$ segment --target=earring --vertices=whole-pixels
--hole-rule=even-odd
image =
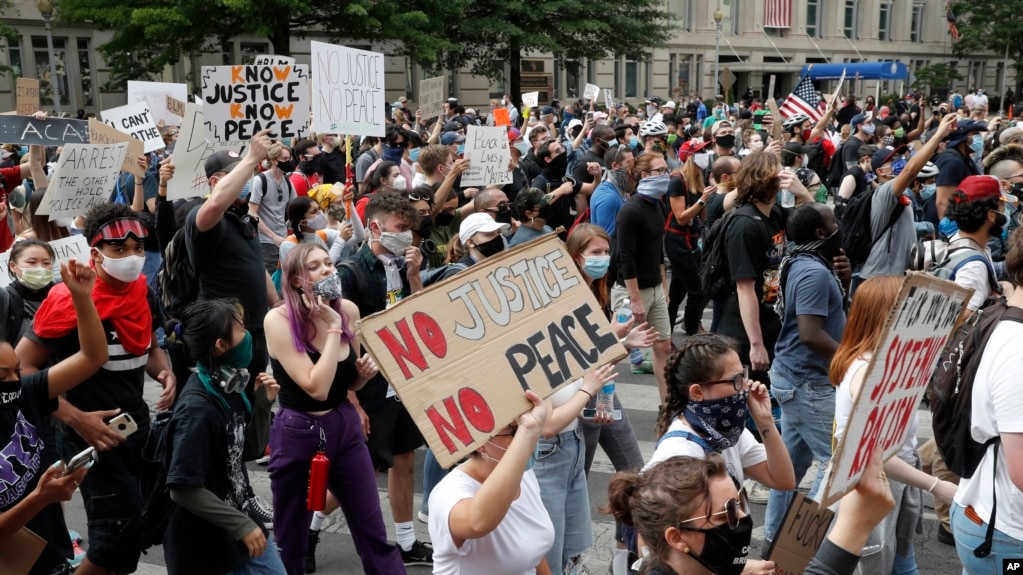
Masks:
[[[683,553],[688,554],[690,553],[690,548],[687,546],[686,545],[683,549]]]

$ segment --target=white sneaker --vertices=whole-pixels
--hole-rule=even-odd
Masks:
[[[424,512],[420,511],[417,514],[417,518],[421,523],[428,524],[428,515],[423,513]]]

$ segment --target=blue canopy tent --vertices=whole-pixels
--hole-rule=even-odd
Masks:
[[[800,76],[808,74],[812,80],[838,80],[842,75],[844,69],[847,79],[855,78],[865,80],[908,80],[909,74],[906,65],[900,62],[870,62],[866,63],[845,63],[804,65]]]

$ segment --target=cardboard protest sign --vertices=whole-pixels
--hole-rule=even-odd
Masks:
[[[584,99],[589,100],[595,100],[599,96],[600,90],[599,86],[592,84],[586,84],[584,90]]]
[[[777,532],[767,555],[767,559],[775,562],[776,568],[781,575],[801,575],[824,541],[834,517],[834,512],[826,508],[822,508],[815,502],[797,491],[793,500],[787,511],[780,528]]]
[[[156,82],[128,81],[127,91],[128,95],[127,100],[129,104],[141,102],[145,102],[148,110],[150,110],[155,122],[164,121],[166,126],[180,126],[183,118],[170,112],[166,106],[166,97],[170,96],[181,101],[188,101],[188,89],[185,84]]]
[[[309,71],[306,65],[282,66],[252,66],[204,66],[202,74],[204,111],[208,142],[226,142],[247,140],[261,130],[271,129],[270,137],[274,139],[298,139],[309,132]]]
[[[874,350],[863,384],[855,398],[845,430],[829,464],[828,474],[818,495],[823,507],[829,506],[855,487],[873,450],[878,447],[883,450],[883,460],[887,460],[902,448],[910,423],[946,343],[966,310],[966,305],[973,291],[924,273],[917,272],[907,274],[895,304],[889,314],[878,348]]]
[[[419,109],[424,120],[433,117],[440,115],[443,111],[443,105],[445,101],[447,92],[447,76],[444,75],[420,81],[419,86]]]
[[[183,117],[185,113],[185,102],[167,94],[166,99],[166,107],[168,112]]]
[[[36,562],[46,547],[47,542],[32,531],[22,526],[10,536],[0,540],[0,572],[9,575],[26,575],[31,573]]]
[[[495,126],[511,126],[510,113],[507,108],[496,108],[492,111],[494,118],[494,122]]]
[[[206,130],[202,104],[187,103],[185,116],[171,158],[171,164],[175,166],[175,176],[168,182],[167,199],[174,200],[201,196],[210,192],[204,166],[207,159],[217,151],[228,150],[235,150],[242,154],[245,146],[240,142],[224,142],[210,143],[205,140]]]
[[[69,237],[55,240],[48,242],[56,254],[56,258],[53,262],[53,269],[55,281],[60,281],[60,263],[65,262],[72,258],[82,262],[89,258],[90,248],[86,239],[80,233]],[[10,250],[0,254],[0,270],[6,272],[9,268]],[[10,284],[12,280],[8,273],[0,273],[0,287],[4,287]]]
[[[386,112],[385,91],[385,67],[383,54],[320,42],[311,41],[313,108],[313,130],[320,133],[344,134],[381,137],[385,135]]]
[[[106,110],[100,113],[104,123],[143,142],[144,150],[147,153],[163,149],[165,145],[161,134],[144,102],[140,102]]]
[[[31,115],[38,111],[40,106],[39,100],[40,84],[38,79],[26,78],[18,78],[16,81],[16,112],[20,115]]]
[[[615,107],[612,90],[608,89],[604,89],[605,99],[605,105],[607,109],[610,113]]]
[[[536,92],[522,93],[522,101],[523,105],[533,108],[538,106],[539,91]]]
[[[523,392],[531,389],[543,398],[596,367],[619,360],[627,355],[562,242],[553,234],[500,253],[383,311],[359,321],[360,339],[396,391],[442,466],[449,468],[531,407]]]
[[[254,60],[254,65],[271,65],[275,66],[288,65],[295,65],[295,59],[291,57],[276,55],[257,55]]]
[[[48,188],[46,200],[50,202],[49,221],[64,217],[82,215],[93,205],[108,203],[110,195],[122,166],[127,149],[127,142],[114,144],[71,144],[65,145],[58,161],[56,170]]]
[[[90,143],[97,144],[111,144],[124,142],[128,144],[123,164],[121,169],[138,177],[144,177],[145,171],[137,162],[137,158],[144,153],[144,145],[140,140],[122,132],[92,117],[88,122]]]
[[[25,145],[59,146],[72,143],[89,143],[88,134],[88,123],[84,120],[52,118],[45,120],[37,120],[31,116],[22,116],[21,115],[0,115],[0,142],[12,144]]]
[[[462,173],[461,186],[479,186],[510,184],[513,180],[509,167],[511,160],[510,148],[506,127],[482,127],[470,125],[466,131],[464,157],[470,159],[470,166]]]

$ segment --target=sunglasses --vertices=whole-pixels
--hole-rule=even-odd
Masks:
[[[102,241],[123,241],[127,239],[129,235],[134,235],[137,240],[141,240],[146,238],[148,234],[145,226],[141,221],[135,218],[118,218],[102,226],[97,232],[90,242],[90,246],[95,246]]]
[[[702,520],[710,521],[713,516],[725,515],[727,523],[730,529],[736,529],[742,516],[748,515],[750,511],[746,489],[744,488],[738,492],[738,497],[727,500],[724,506],[724,510],[710,513],[705,516],[701,516],[688,519],[681,522],[679,529],[691,531],[708,531],[708,529],[682,527],[680,526],[690,522]],[[742,514],[740,517],[740,510]]]
[[[732,384],[735,391],[742,391],[747,385],[749,378],[749,366],[743,366],[743,371],[728,379],[699,382],[698,385],[711,385],[728,383]]]
[[[484,211],[500,213],[505,213],[511,211],[511,206],[510,202],[505,202],[497,204],[495,208],[488,208]]]
[[[427,194],[421,194],[414,192],[409,192],[408,197],[410,201],[431,201],[432,198]]]

